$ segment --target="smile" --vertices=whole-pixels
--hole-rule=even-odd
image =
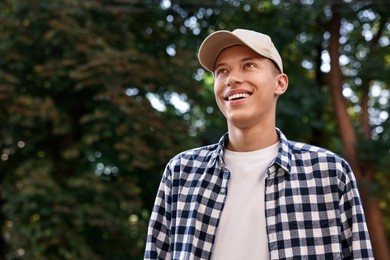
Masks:
[[[239,99],[246,98],[252,95],[248,94],[249,93],[236,93],[238,94],[234,94],[227,97],[227,100],[230,101]]]

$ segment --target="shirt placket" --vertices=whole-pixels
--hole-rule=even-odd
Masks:
[[[277,180],[276,179],[285,174],[283,169],[276,166],[277,165],[272,165],[268,170],[268,177],[266,178],[265,197],[265,209],[267,228],[268,242],[270,253],[270,259],[280,259],[279,252],[278,243],[278,239],[283,239],[282,237],[278,237],[277,235],[278,215],[277,210],[280,205],[278,205],[278,200],[280,196],[280,188]],[[279,236],[282,234],[280,232]]]
[[[228,169],[222,166],[221,167],[221,168],[215,170],[220,171],[222,174],[222,180],[221,180],[219,193],[216,196],[216,200],[221,207],[217,207],[213,209],[213,217],[218,220],[217,221],[216,223],[209,223],[207,231],[208,231],[208,236],[213,242],[210,249],[210,253],[207,259],[210,259],[213,248],[215,238],[218,227],[219,222],[226,199],[228,192],[228,184],[230,177],[230,173]],[[217,172],[215,173],[218,174]]]

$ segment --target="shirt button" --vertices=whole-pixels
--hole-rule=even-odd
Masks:
[[[221,194],[225,194],[226,192],[226,188],[221,188],[220,192]]]

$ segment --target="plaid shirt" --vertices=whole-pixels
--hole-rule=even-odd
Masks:
[[[280,140],[278,155],[274,161],[268,168],[265,191],[265,211],[270,259],[373,259],[373,253],[354,176],[347,162],[328,150],[301,143],[288,141],[284,135],[277,129]],[[225,134],[217,144],[193,149],[182,153],[171,159],[165,170],[158,192],[149,225],[145,254],[145,259],[210,259],[221,213],[228,193],[229,171],[224,165],[223,152],[227,138]]]

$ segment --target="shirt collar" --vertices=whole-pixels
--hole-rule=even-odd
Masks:
[[[211,158],[211,159],[208,164],[209,167],[212,167],[218,160],[219,164],[219,165],[223,166],[225,165],[223,157],[224,149],[228,141],[228,133],[225,133],[220,139],[217,145],[217,147]]]
[[[277,127],[276,129],[277,133],[279,137],[279,141],[280,145],[279,146],[278,155],[275,159],[274,164],[278,165],[282,168],[288,173],[292,172],[291,171],[291,167],[292,153],[290,145],[288,140],[282,132]]]
[[[282,168],[288,173],[290,173],[291,167],[291,160],[292,154],[290,145],[288,140],[282,132],[282,131],[277,128],[276,129],[277,133],[279,137],[279,145],[278,154],[276,158],[275,159],[274,164],[275,164]],[[217,148],[211,159],[209,163],[209,165],[213,165],[218,161],[219,161],[220,165],[225,165],[223,157],[224,149],[228,141],[228,133],[225,133],[220,139],[218,143]]]

